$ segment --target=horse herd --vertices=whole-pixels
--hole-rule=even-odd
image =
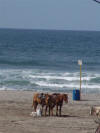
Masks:
[[[36,112],[38,104],[40,104],[42,108],[42,115],[43,113],[43,108],[44,110],[44,115],[47,116],[47,109],[48,111],[49,117],[50,115],[53,116],[53,110],[55,106],[56,108],[56,116],[59,116],[57,115],[61,116],[61,111],[63,103],[64,100],[66,104],[67,102],[68,104],[68,94],[52,93],[54,94],[42,93],[35,93],[33,97],[33,102],[32,107],[34,107],[34,111]]]

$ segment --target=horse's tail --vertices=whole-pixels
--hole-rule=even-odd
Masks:
[[[32,104],[32,109],[34,106],[34,97],[33,95]]]

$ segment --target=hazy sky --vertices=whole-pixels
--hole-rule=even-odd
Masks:
[[[15,28],[42,29],[55,29],[74,30],[99,30],[100,32],[100,4],[97,3],[92,0],[0,0],[0,28]]]

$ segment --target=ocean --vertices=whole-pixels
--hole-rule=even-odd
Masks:
[[[39,92],[45,91],[48,92],[70,92],[74,89],[80,89],[80,67],[78,64],[78,60],[82,60],[82,92],[89,93],[100,92],[100,32],[96,31],[78,31],[56,30],[34,30],[14,29],[0,29],[0,90],[31,90]]]

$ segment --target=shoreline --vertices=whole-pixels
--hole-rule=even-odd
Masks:
[[[3,133],[48,133],[93,133],[95,132],[97,126],[99,126],[93,121],[97,118],[95,116],[91,116],[89,113],[90,111],[90,107],[96,105],[100,105],[100,94],[82,94],[82,100],[80,101],[73,101],[72,98],[72,94],[70,93],[68,93],[69,99],[69,103],[67,104],[64,103],[63,107],[62,108],[62,117],[56,117],[54,111],[54,116],[50,116],[44,117],[45,116],[35,118],[31,116],[30,115],[30,114],[33,110],[31,106],[32,104],[32,100],[34,91],[26,91],[20,90],[22,91],[16,90],[5,90],[7,91],[0,90],[0,132]]]

